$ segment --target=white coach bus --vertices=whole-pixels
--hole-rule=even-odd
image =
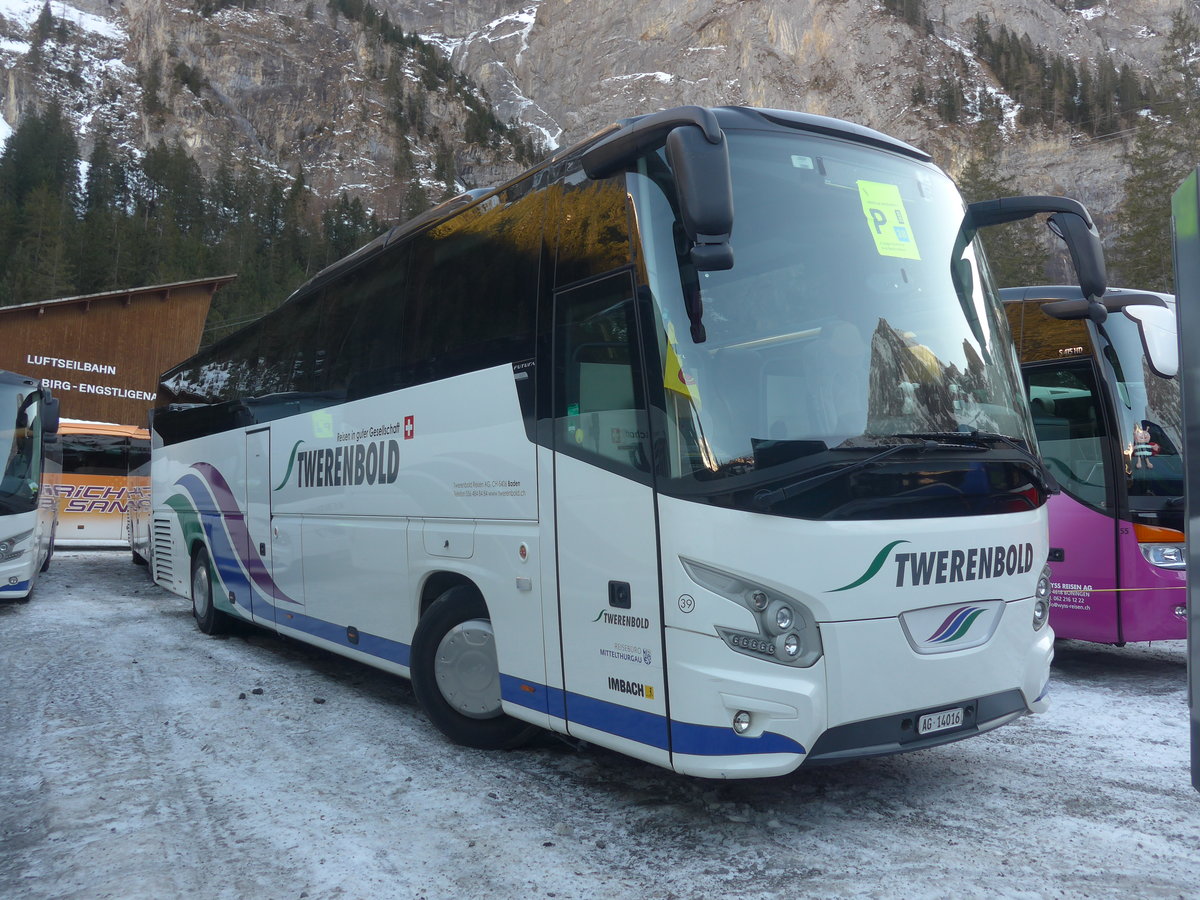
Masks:
[[[1046,474],[1029,451],[1033,430],[1005,319],[974,237],[978,227],[1047,211],[1094,295],[1104,265],[1086,209],[1064,198],[1013,198],[968,206],[926,153],[871,130],[823,117],[771,110],[686,107],[618,123],[495,190],[466,194],[383,236],[315,277],[272,313],[164,374],[152,423],[152,575],[158,583],[191,599],[202,632],[242,619],[408,677],[430,720],[453,740],[476,747],[514,747],[538,728],[556,730],[689,775],[743,777],[788,773],[800,765],[921,748],[974,735],[1045,707],[1053,636],[1046,624]]]
[[[57,515],[57,503],[53,483],[60,468],[60,455],[55,436],[59,423],[58,402],[38,380],[0,369],[0,445],[5,451],[4,467],[0,476],[0,599],[28,600],[40,573],[48,568],[52,554]]]

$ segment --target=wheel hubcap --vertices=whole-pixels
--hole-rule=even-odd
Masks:
[[[194,609],[197,615],[201,617],[206,614],[210,600],[209,582],[206,567],[202,565],[197,567],[193,573],[192,590]]]
[[[445,635],[439,644],[434,667],[435,676],[440,691],[449,704],[458,712],[471,718],[483,719],[501,715],[500,681],[492,626],[489,620],[472,620],[456,626]]]

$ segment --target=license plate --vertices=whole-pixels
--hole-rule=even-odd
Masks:
[[[921,716],[918,725],[918,733],[922,735],[950,729],[962,726],[964,721],[964,708],[956,708]]]

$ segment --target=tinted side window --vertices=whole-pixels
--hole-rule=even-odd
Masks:
[[[259,354],[259,341],[266,319],[261,319],[215,343],[167,374],[159,385],[158,406],[173,403],[213,403],[258,391],[264,375],[264,363]]]
[[[337,346],[332,349],[328,388],[344,392],[349,400],[369,396],[404,387],[407,383],[401,352],[406,327],[407,303],[406,283],[409,247],[402,245],[387,249],[384,253],[360,267],[344,280],[330,285],[327,292],[325,316],[330,333],[337,336]]]
[[[63,456],[62,465],[64,473],[95,475],[125,476],[127,472],[127,452],[128,440],[123,437],[99,435],[63,435],[61,439]]]
[[[143,438],[131,438],[128,453],[128,467],[131,472],[134,470],[149,464],[151,456],[150,443],[149,439]]]
[[[543,203],[542,193],[523,193],[524,182],[502,196],[474,208],[412,239],[409,267],[407,331],[403,337],[403,356],[413,384],[533,358]]]
[[[587,458],[609,469],[650,473],[649,427],[639,358],[633,280],[629,269],[612,276],[556,294],[555,349],[555,447],[562,452]]]
[[[1095,379],[1089,363],[1076,363],[1065,366],[1039,366],[1025,371],[1034,426],[1041,454],[1047,465],[1068,494],[1086,504],[1102,510],[1109,506],[1108,480],[1106,476],[1106,427]]]

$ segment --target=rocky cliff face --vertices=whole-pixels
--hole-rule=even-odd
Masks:
[[[524,0],[519,30],[494,2],[465,3],[443,0],[413,6],[390,0],[394,16],[444,45],[458,68],[485,84],[504,115],[516,116],[566,144],[580,138],[602,121],[685,103],[744,104],[798,109],[850,119],[886,132],[929,150],[951,172],[957,171],[975,146],[968,137],[973,98],[986,93],[1010,104],[992,73],[968,48],[978,15],[1080,65],[1093,65],[1103,57],[1147,77],[1158,70],[1176,0],[981,0],[929,0],[923,5],[929,33],[869,0],[673,0],[652,4],[630,0]],[[1124,139],[1089,141],[1065,131],[1009,130],[1001,146],[1001,166],[1029,190],[1079,194],[1103,219],[1119,202]],[[968,105],[962,126],[947,126],[930,106],[913,103],[914,86],[952,75],[962,78]]]
[[[222,156],[290,172],[303,168],[313,188],[328,198],[343,190],[363,195],[384,217],[400,215],[401,183],[414,179],[436,194],[449,151],[460,187],[493,184],[523,167],[502,123],[513,121],[544,149],[569,144],[616,118],[681,104],[744,104],[798,109],[851,119],[925,147],[953,174],[970,154],[974,99],[986,95],[1012,107],[993,74],[969,49],[977,14],[1081,65],[1106,57],[1145,76],[1157,71],[1175,0],[925,0],[916,24],[895,12],[896,5],[862,0],[431,0],[417,4],[400,0],[60,0],[48,4],[54,24],[48,36],[36,34],[42,0],[0,0],[0,68],[7,78],[0,110],[11,127],[30,109],[56,96],[77,121],[84,146],[102,128],[135,151],[163,139],[181,142],[206,167]],[[1026,190],[1076,194],[1103,218],[1120,198],[1122,136],[1094,142],[1069,132],[1009,127],[999,145],[1000,163]],[[948,124],[915,93],[951,75],[961,80],[967,104],[960,122]],[[447,79],[430,70],[432,50],[454,67]],[[480,107],[500,124],[480,134]],[[382,16],[409,44],[384,37]]]

